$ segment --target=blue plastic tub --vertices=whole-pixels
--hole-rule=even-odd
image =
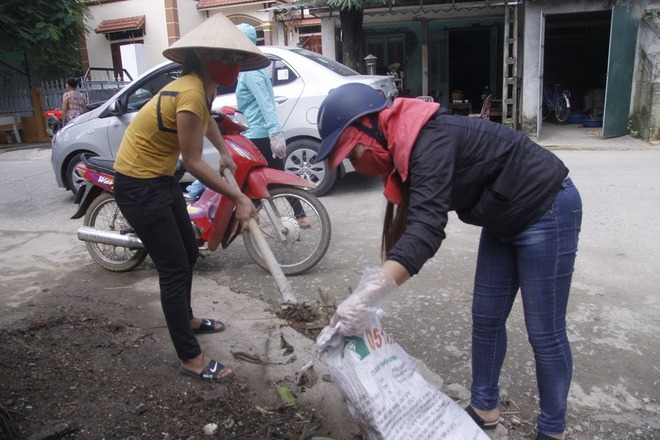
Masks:
[[[585,119],[583,122],[583,126],[586,127],[602,127],[602,119]]]
[[[584,120],[587,119],[587,115],[583,113],[570,113],[566,121],[568,123],[574,124],[583,123]]]

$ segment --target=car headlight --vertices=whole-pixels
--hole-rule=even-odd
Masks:
[[[62,136],[61,135],[70,128],[74,126],[76,124],[72,121],[71,121],[58,130],[52,138],[53,142],[58,138]]]

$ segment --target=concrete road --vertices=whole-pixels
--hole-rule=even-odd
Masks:
[[[569,421],[572,439],[653,438],[660,436],[660,346],[657,335],[660,329],[660,245],[660,151],[651,149],[627,151],[556,150],[571,170],[571,176],[581,192],[584,205],[584,220],[568,318],[575,363],[574,378],[570,396]],[[23,314],[21,306],[42,294],[43,280],[65,280],[67,271],[93,264],[82,243],[75,238],[75,231],[82,221],[68,220],[73,211],[72,196],[56,186],[50,166],[48,148],[0,152],[0,223],[1,273],[0,306],[5,311],[0,318],[0,325],[12,322]],[[384,325],[408,352],[427,364],[446,384],[470,385],[470,308],[473,273],[479,229],[462,223],[451,215],[447,239],[436,256],[426,264],[421,273],[401,288],[396,298],[387,305]],[[352,175],[344,179],[322,200],[332,217],[333,234],[330,250],[320,264],[308,273],[289,279],[300,301],[317,301],[319,288],[328,292],[339,301],[348,295],[366,266],[379,264],[380,231],[384,204],[379,180]],[[519,426],[518,433],[533,429],[537,405],[533,361],[526,337],[519,300],[509,321],[509,350],[501,380],[507,416]],[[265,300],[279,300],[279,294],[271,276],[252,262],[239,239],[227,249],[211,253],[198,263],[196,286],[228,286],[232,291]],[[148,259],[143,268],[134,273],[121,275],[123,283],[140,282],[154,269]],[[526,438],[512,435],[500,438]]]

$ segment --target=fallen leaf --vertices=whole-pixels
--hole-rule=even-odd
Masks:
[[[283,353],[284,356],[292,354],[294,352],[294,348],[287,342],[283,335],[284,334],[280,334],[280,344],[281,348],[285,350]]]
[[[323,303],[327,306],[332,306],[333,304],[327,292],[326,292],[320,288],[318,288],[319,294],[320,297]]]
[[[273,301],[268,301],[272,308],[274,313],[277,315],[279,315],[282,311],[283,309],[280,303]]]
[[[285,404],[289,406],[294,406],[296,405],[296,401],[294,396],[290,389],[284,386],[277,385],[276,387],[278,395],[283,402]]]
[[[242,360],[246,362],[258,364],[262,364],[263,362],[258,355],[254,355],[246,352],[240,351],[236,351],[238,352],[231,352],[232,355],[237,359]]]

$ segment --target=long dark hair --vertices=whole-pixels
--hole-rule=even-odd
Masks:
[[[405,230],[407,221],[409,202],[409,182],[404,182],[401,187],[402,193],[402,201],[398,206],[388,201],[385,212],[383,226],[381,248],[382,260],[385,261],[389,252],[400,238]]]
[[[194,49],[190,49],[185,51],[185,59],[182,71],[182,76],[193,72],[197,73],[201,73],[203,68],[205,69],[200,58]]]

